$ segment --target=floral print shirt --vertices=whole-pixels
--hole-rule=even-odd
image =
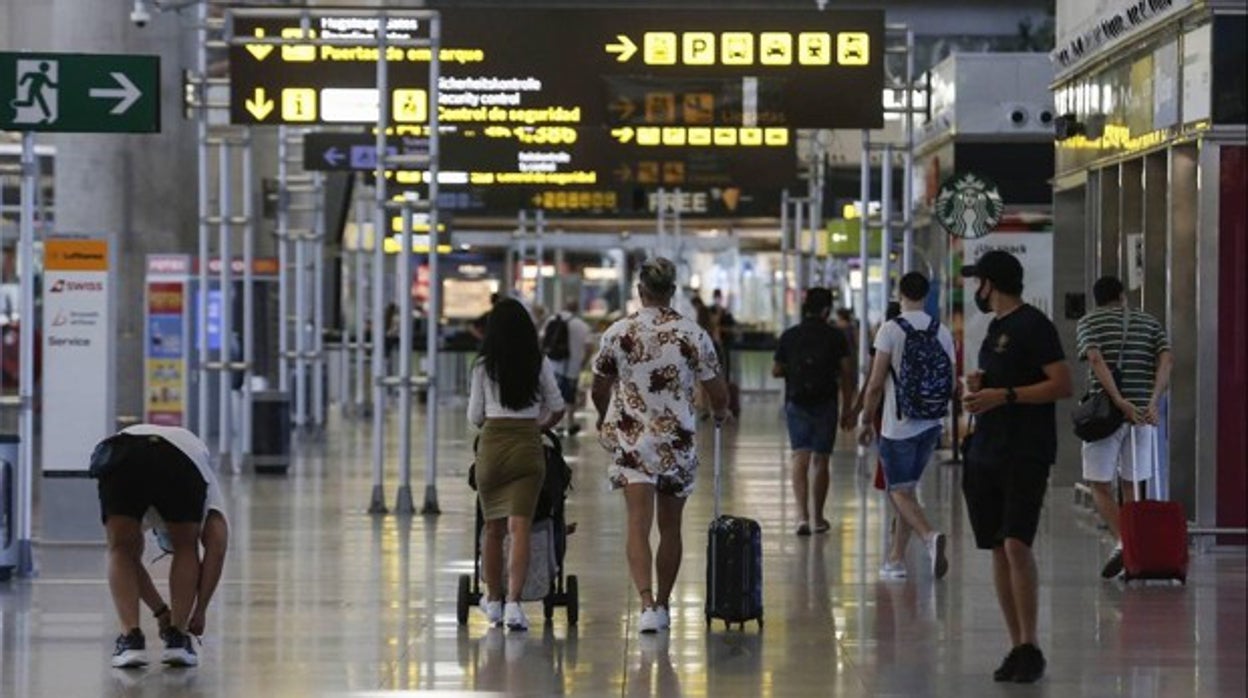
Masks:
[[[600,437],[603,444],[612,454],[611,483],[616,487],[641,480],[653,482],[660,491],[685,497],[691,492],[697,463],[695,436],[697,418],[694,401],[697,383],[715,378],[720,369],[715,347],[709,335],[695,323],[669,308],[645,308],[615,323],[604,333],[594,367],[595,375],[616,379]]]

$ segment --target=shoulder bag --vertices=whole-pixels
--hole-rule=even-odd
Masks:
[[[1071,415],[1074,432],[1083,442],[1093,442],[1102,440],[1113,434],[1124,423],[1124,414],[1113,402],[1104,386],[1098,391],[1094,390],[1095,376],[1089,383],[1087,389],[1072,411]],[[1110,370],[1115,385],[1121,388],[1122,378],[1121,370],[1129,326],[1129,310],[1124,304],[1121,340],[1117,360]]]

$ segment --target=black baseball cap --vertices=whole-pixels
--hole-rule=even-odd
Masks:
[[[982,254],[974,264],[963,266],[961,270],[961,276],[965,278],[977,278],[990,281],[1004,293],[1021,293],[1023,285],[1024,272],[1021,264],[1015,256],[1002,250],[991,250]]]

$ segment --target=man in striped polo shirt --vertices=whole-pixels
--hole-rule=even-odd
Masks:
[[[1124,416],[1124,424],[1113,434],[1099,441],[1084,443],[1082,449],[1083,474],[1091,488],[1095,505],[1115,539],[1116,546],[1102,569],[1102,578],[1113,579],[1123,570],[1119,520],[1119,506],[1114,489],[1115,475],[1132,485],[1122,489],[1124,502],[1135,500],[1135,483],[1148,480],[1156,470],[1153,445],[1159,422],[1159,402],[1168,387],[1172,360],[1169,342],[1161,323],[1148,313],[1126,308],[1123,283],[1113,276],[1105,276],[1096,281],[1092,291],[1098,309],[1079,320],[1077,327],[1078,357],[1089,365],[1088,384],[1092,390],[1105,391]],[[1116,383],[1112,370],[1118,368],[1120,383]]]

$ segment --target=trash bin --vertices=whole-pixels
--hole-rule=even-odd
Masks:
[[[254,471],[258,473],[275,474],[286,474],[290,464],[291,424],[289,396],[280,391],[266,390],[252,392],[252,453],[251,460]]]
[[[18,564],[18,543],[15,530],[16,523],[17,487],[16,483],[19,439],[13,435],[0,435],[0,582],[9,580]]]

